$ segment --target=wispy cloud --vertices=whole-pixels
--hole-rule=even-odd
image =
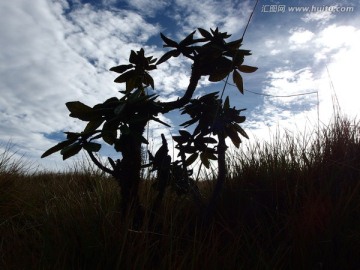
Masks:
[[[155,16],[157,12],[159,12],[172,5],[171,1],[159,0],[155,1],[151,0],[126,0],[129,6],[139,11],[143,14],[151,17]]]
[[[178,26],[186,33],[188,33],[199,27],[207,29],[219,27],[222,30],[234,34],[235,37],[240,34],[243,30],[253,8],[249,1],[232,1],[228,0],[224,1],[209,0],[199,1],[175,0],[176,6],[174,14],[174,18],[178,22]]]
[[[39,0],[30,2],[25,0],[16,3],[2,2],[1,7],[3,12],[0,18],[0,31],[2,43],[2,48],[0,54],[1,63],[0,70],[1,75],[0,86],[2,93],[0,100],[0,105],[2,116],[0,120],[0,136],[3,141],[15,141],[26,155],[40,156],[42,152],[55,143],[43,135],[59,132],[65,130],[78,130],[82,128],[80,123],[68,117],[65,102],[73,100],[80,100],[88,104],[93,105],[117,94],[118,86],[113,83],[114,75],[104,71],[121,61],[126,61],[131,48],[140,48],[153,34],[160,32],[156,25],[148,24],[138,14],[120,10],[96,10],[89,5],[79,5],[74,9],[69,11],[66,1],[45,1]],[[55,155],[52,159],[59,160]]]

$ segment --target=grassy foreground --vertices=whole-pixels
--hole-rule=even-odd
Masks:
[[[130,226],[129,218],[124,220],[118,215],[119,191],[116,183],[98,173],[82,172],[29,174],[5,152],[0,155],[0,269],[208,269],[360,269],[360,124],[337,116],[334,121],[319,133],[315,131],[310,136],[294,137],[288,134],[283,137],[275,137],[271,143],[258,143],[246,150],[247,154],[237,153],[229,157],[229,178],[224,191],[218,203],[215,219],[205,225],[197,218],[203,212],[190,197],[179,197],[169,192],[156,218],[156,226],[148,227],[146,220],[142,228],[135,230]],[[143,181],[141,195],[143,207],[147,210],[157,194],[151,188],[151,181]],[[211,192],[213,181],[200,182],[200,189],[206,202]]]

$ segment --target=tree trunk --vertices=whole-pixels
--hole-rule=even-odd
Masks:
[[[205,221],[207,222],[213,217],[215,212],[216,204],[223,188],[226,178],[227,174],[226,163],[226,155],[225,155],[227,147],[225,141],[225,137],[223,133],[219,133],[221,134],[218,134],[218,141],[219,139],[218,146],[218,178],[216,183],[208,206],[205,215]]]
[[[130,214],[134,214],[134,221],[135,225],[141,225],[142,214],[142,210],[140,206],[139,194],[138,193],[140,181],[141,161],[141,141],[140,137],[143,133],[145,128],[145,124],[141,123],[137,123],[129,126],[132,134],[123,134],[124,144],[122,151],[122,158],[116,177],[121,189],[121,207],[123,216]]]

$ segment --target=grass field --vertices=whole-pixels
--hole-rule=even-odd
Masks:
[[[228,157],[229,174],[225,188],[217,205],[215,218],[206,224],[198,218],[203,210],[189,197],[167,193],[162,207],[157,213],[155,225],[150,227],[145,219],[143,227],[135,230],[131,226],[130,217],[123,219],[119,214],[119,192],[117,184],[99,172],[80,169],[61,174],[49,173],[29,173],[21,161],[13,160],[7,150],[0,155],[0,269],[204,269],[360,269],[360,124],[337,115],[333,122],[308,136],[286,134],[282,137],[275,137],[270,144],[258,142],[246,150],[247,154],[235,153]],[[143,208],[147,211],[156,194],[149,180],[141,184],[141,197]],[[214,182],[210,179],[198,183],[205,202],[209,198]]]

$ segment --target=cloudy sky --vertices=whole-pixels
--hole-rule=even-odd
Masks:
[[[63,162],[59,153],[40,160],[41,154],[64,137],[62,131],[81,131],[85,124],[68,117],[65,102],[78,100],[92,106],[113,96],[118,96],[122,86],[114,83],[117,74],[108,71],[111,66],[127,63],[130,50],[144,48],[147,55],[161,56],[165,52],[159,34],[161,32],[177,41],[199,27],[207,29],[216,27],[231,34],[230,40],[241,37],[256,0],[205,0],[201,1],[175,0],[13,0],[0,2],[0,148],[11,142],[16,150],[41,169],[51,169],[60,170],[73,161]],[[245,58],[245,64],[259,67],[258,72],[244,75],[245,94],[241,95],[235,87],[228,85],[224,93],[232,98],[231,105],[247,109],[243,114],[248,118],[244,126],[251,137],[266,139],[270,131],[280,127],[296,132],[318,124],[318,114],[322,122],[327,123],[332,116],[334,103],[340,105],[341,112],[353,118],[359,115],[359,89],[357,65],[360,59],[360,5],[358,1],[300,0],[260,0],[244,39],[243,48],[252,50],[253,55]],[[190,71],[188,62],[176,57],[152,72],[155,82],[155,92],[165,99],[180,97],[187,86]],[[178,130],[182,120],[173,112],[162,118],[173,126],[171,130],[151,123],[149,140],[154,142],[163,131],[168,138]],[[197,94],[222,90],[223,84],[210,84],[204,77]]]

